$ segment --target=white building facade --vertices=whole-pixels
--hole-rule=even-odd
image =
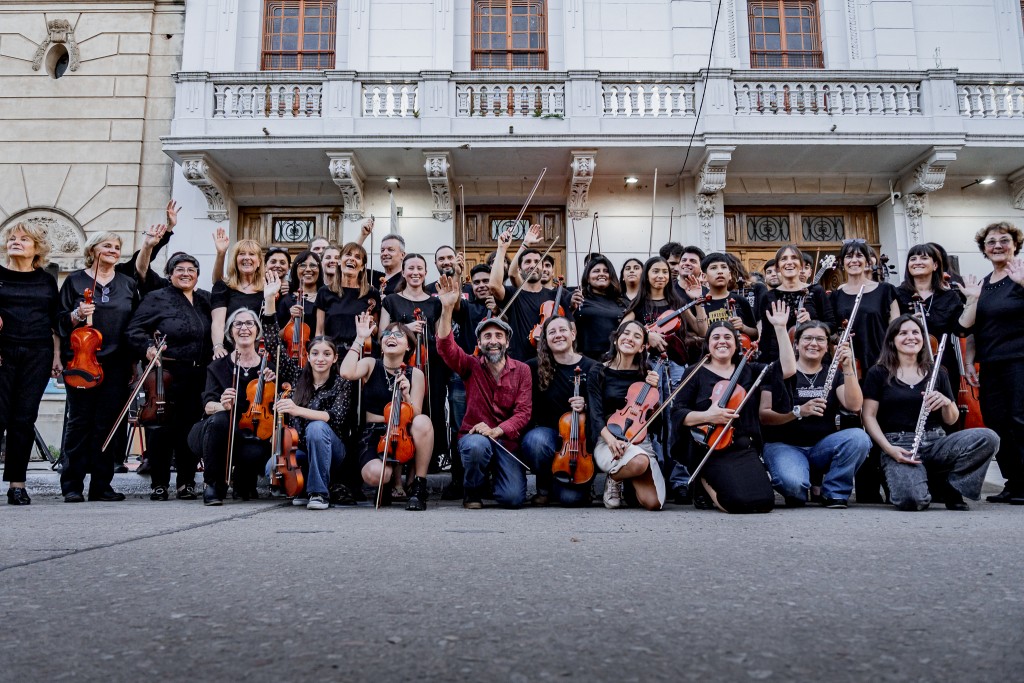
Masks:
[[[172,194],[185,205],[175,247],[209,257],[213,227],[230,224],[232,235],[298,248],[315,233],[341,243],[356,238],[361,221],[375,214],[380,235],[388,230],[391,197],[399,208],[398,228],[412,250],[431,254],[440,244],[454,244],[475,263],[493,248],[495,235],[515,217],[539,174],[547,169],[525,219],[541,222],[569,282],[575,283],[582,254],[600,249],[618,264],[671,240],[739,253],[755,270],[784,242],[833,253],[846,238],[865,238],[901,266],[909,245],[940,241],[968,272],[988,272],[972,240],[975,230],[997,219],[1024,225],[1024,26],[1018,0],[187,0],[182,61],[170,134],[162,138],[163,149],[178,165]],[[459,197],[465,197],[465,230]]]

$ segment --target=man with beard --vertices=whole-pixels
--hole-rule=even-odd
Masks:
[[[454,338],[452,327],[452,313],[461,296],[459,284],[452,278],[444,275],[439,278],[437,290],[442,306],[442,312],[437,327],[437,352],[453,371],[461,376],[466,385],[467,410],[459,431],[458,451],[464,468],[464,508],[480,510],[487,487],[487,476],[493,472],[494,498],[500,506],[514,509],[522,506],[526,493],[526,471],[512,454],[518,449],[520,438],[530,420],[532,411],[532,386],[530,370],[527,365],[507,357],[509,341],[513,329],[500,318],[488,318],[478,324],[476,330],[477,342],[481,352],[480,357],[474,357],[459,347]]]
[[[435,252],[435,266],[439,275],[448,275],[453,277],[460,282],[465,268],[465,260],[461,254],[457,254],[453,247],[446,245],[441,245]],[[436,291],[437,281],[425,285],[424,290],[431,295],[436,295]],[[462,286],[463,293],[467,295],[471,292],[471,288],[467,286]]]
[[[542,240],[541,226],[533,225],[527,232],[514,261],[525,280],[518,295],[516,288],[504,285],[504,258],[512,239],[512,230],[507,230],[499,237],[497,253],[490,275],[490,290],[500,310],[515,296],[515,300],[505,315],[512,330],[509,355],[516,360],[525,361],[536,356],[536,351],[530,340],[531,331],[540,323],[540,308],[546,301],[555,301],[557,290],[545,289],[541,282],[541,252],[531,247]],[[559,304],[566,314],[570,313],[570,294],[564,290]]]
[[[674,284],[676,291],[688,303],[691,299],[687,291],[689,276],[700,278],[703,274],[701,263],[706,256],[705,252],[698,247],[690,245],[682,248],[678,263],[674,270],[676,277]]]

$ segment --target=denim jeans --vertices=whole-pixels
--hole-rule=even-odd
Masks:
[[[343,442],[325,421],[309,421],[305,431],[305,448],[297,451],[296,458],[308,473],[306,477],[305,490],[308,495],[320,494],[325,496],[329,493],[330,473],[333,467],[339,467],[346,457],[346,451]]]
[[[773,487],[784,496],[807,500],[810,483],[810,470],[824,473],[822,484],[822,495],[826,498],[846,500],[851,496],[855,472],[867,456],[871,446],[871,438],[862,429],[846,429],[827,436],[812,447],[800,447],[778,442],[765,443],[763,450],[763,456],[770,473]]]
[[[688,428],[681,424],[671,426],[675,433],[670,435],[669,448],[663,448],[660,442],[655,444],[656,454],[661,462],[662,470],[668,489],[672,492],[686,491],[689,485],[690,475],[686,465],[672,455],[677,450],[673,445],[682,440],[689,441],[690,437]],[[679,385],[685,375],[688,368],[669,360],[667,366],[670,385],[664,394],[666,396]],[[663,416],[666,420],[670,413],[668,408]]]
[[[494,476],[494,498],[503,508],[520,508],[525,501],[526,489],[526,473],[522,466],[485,436],[478,434],[468,434],[459,439],[459,453],[465,469],[464,482],[467,499],[481,499],[485,493],[488,474],[493,470]]]
[[[553,502],[566,506],[576,506],[590,502],[590,484],[584,485],[563,484],[552,477],[552,465],[555,453],[559,447],[560,438],[556,431],[548,427],[534,427],[523,437],[520,454],[522,458],[536,474],[536,483],[538,494],[549,495]]]

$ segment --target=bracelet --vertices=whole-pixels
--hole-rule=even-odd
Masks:
[[[358,351],[354,346],[350,346],[347,351],[348,352],[357,352],[358,354]]]
[[[81,322],[81,318],[79,317],[77,308],[71,312],[70,315],[72,322]]]
[[[224,349],[225,348],[223,344],[215,344],[213,347],[214,350],[220,349]]]

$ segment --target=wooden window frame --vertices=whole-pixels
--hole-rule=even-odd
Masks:
[[[821,17],[817,0],[749,0],[747,8],[751,68],[824,68],[824,61],[821,37]],[[799,8],[810,8],[814,14],[810,19],[810,31],[793,33],[787,30],[786,9]],[[778,9],[779,33],[769,33],[764,30],[763,15],[755,16],[756,8],[774,7]],[[806,36],[813,48],[809,50],[793,50],[786,47],[788,36]],[[757,45],[757,37],[779,36],[780,48],[776,50]],[[762,19],[761,30],[757,28],[757,20]]]
[[[320,70],[333,69],[335,65],[337,32],[337,0],[264,0],[260,65],[263,71],[288,70]],[[275,13],[288,8],[298,8],[296,32],[275,31],[273,25]],[[315,34],[307,33],[305,27],[307,16],[306,9],[319,6],[321,12],[314,17],[320,25]],[[323,36],[327,38],[327,49],[306,50],[304,46],[307,35],[321,35],[321,49]],[[274,40],[286,36],[296,36],[296,50],[287,50],[282,47],[275,49]],[[323,20],[329,21],[329,28],[326,32],[321,29]]]
[[[548,69],[547,30],[547,0],[473,0],[471,32],[471,69],[476,70],[544,70]],[[481,31],[483,20],[494,15],[483,13],[483,9],[494,9],[505,8],[505,43],[503,48],[485,47],[479,45],[483,35],[501,35],[500,31]],[[539,27],[537,31],[513,32],[514,7],[527,7],[527,21],[535,15],[539,20]],[[539,37],[539,47],[516,48],[512,47],[514,34],[530,36],[536,33]],[[536,60],[536,63],[516,65],[517,58],[525,58],[527,62]],[[504,53],[504,64],[494,64],[495,57]],[[530,7],[537,7],[536,14],[529,12]]]

